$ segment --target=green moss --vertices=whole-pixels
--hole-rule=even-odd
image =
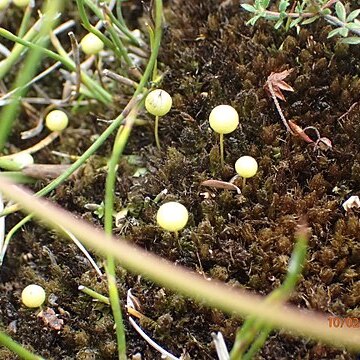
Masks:
[[[248,18],[235,2],[227,2],[221,10],[218,1],[193,2],[178,0],[169,3],[166,11],[168,24],[160,59],[167,73],[161,86],[173,95],[174,109],[161,122],[162,152],[154,150],[151,126],[136,127],[125,153],[140,156],[140,164],[149,170],[144,177],[132,178],[136,165],[124,158],[119,162],[115,209],[129,208],[124,227],[113,232],[171,261],[203,274],[264,295],[279,286],[284,277],[293,244],[293,237],[299,218],[305,217],[312,229],[308,262],[301,281],[291,300],[295,305],[345,316],[346,312],[357,314],[359,276],[357,269],[360,253],[358,244],[359,222],[357,216],[342,213],[341,204],[360,184],[359,149],[360,124],[358,105],[339,120],[358,99],[360,84],[357,74],[359,47],[344,46],[326,38],[327,31],[322,24],[313,24],[301,29],[300,33],[275,31],[269,23],[259,21],[255,29],[244,25]],[[56,359],[116,359],[113,321],[109,306],[97,303],[77,290],[81,283],[103,294],[107,293],[106,280],[98,278],[76,247],[33,224],[29,225],[12,240],[2,272],[0,314],[6,326],[16,319],[18,328],[15,338],[41,352],[43,356]],[[209,344],[211,332],[221,330],[230,346],[241,320],[229,318],[215,309],[210,310],[127,272],[117,266],[118,284],[123,306],[127,289],[133,288],[139,298],[143,312],[150,320],[144,321],[143,326],[167,348],[179,355],[185,350],[195,359],[214,359],[215,351]],[[101,221],[83,206],[89,203],[99,204],[103,201],[107,158],[113,145],[113,137],[71,179],[52,194],[52,198],[74,214],[101,227]],[[55,149],[74,155],[81,154],[104,128],[103,124],[94,120],[96,116],[108,119],[115,118],[129,93],[122,86],[116,85],[113,90],[121,98],[113,108],[92,107],[72,118],[71,131],[35,156],[38,162],[58,163],[60,159],[50,152]],[[288,134],[263,86],[269,73],[295,68],[288,81],[295,89],[281,105],[287,118],[292,119],[301,127],[314,126],[333,141],[334,150],[323,154],[314,152],[312,146]],[[304,358],[319,359],[352,358],[349,353],[275,332],[261,351],[259,358]],[[44,328],[34,313],[21,308],[18,298],[22,285],[36,281],[57,297],[54,309],[63,316],[66,325],[60,334]],[[172,234],[161,231],[155,224],[155,216],[159,203],[152,202],[163,189],[168,191],[161,201],[177,200],[192,212],[188,225],[179,235],[178,242]],[[213,107],[222,103],[232,104],[240,113],[241,127],[225,139],[225,167],[221,170],[218,140],[208,128],[208,115]],[[200,182],[212,178],[229,181],[235,173],[233,163],[242,155],[252,155],[259,161],[259,174],[248,181],[241,196],[229,191],[201,187]],[[158,356],[127,324],[129,355],[140,351],[147,360]],[[28,122],[19,122],[11,139],[12,150],[31,146],[32,140],[23,141],[16,134],[28,127]],[[133,4],[128,10],[136,25],[141,8]],[[1,349],[0,358],[12,359],[5,349]],[[56,79],[51,76],[46,81],[48,88]],[[17,220],[9,217],[8,226]],[[50,94],[59,96],[54,88]]]

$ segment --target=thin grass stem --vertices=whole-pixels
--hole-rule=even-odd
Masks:
[[[83,27],[88,31],[92,33],[98,37],[108,48],[114,51],[118,58],[121,58],[122,54],[121,53],[117,48],[115,44],[105,36],[105,35],[89,22],[84,5],[84,0],[76,0],[77,6],[79,11],[79,15],[82,22]]]
[[[76,86],[75,88],[74,95],[71,96],[69,100],[71,99],[75,99],[78,95],[80,91],[81,79],[80,55],[79,52],[79,45],[73,32],[69,32],[68,35],[71,41],[72,52],[75,66],[76,68],[76,73],[75,71],[76,77],[75,82]],[[67,53],[66,56],[68,56]]]
[[[7,57],[7,58],[1,61],[0,64],[0,80],[4,78],[5,76],[13,66],[19,59],[25,48],[23,44],[17,43],[16,42],[11,52]],[[31,42],[35,37],[38,33],[38,29],[39,27],[42,23],[44,19],[44,17],[43,17],[38,20],[35,23],[22,38],[24,41],[28,41]]]
[[[257,352],[262,348],[266,341],[269,335],[272,330],[272,326],[265,325],[258,336],[252,344],[248,351],[242,356],[242,360],[249,360],[253,359]]]
[[[0,331],[0,344],[1,344],[9,349],[19,356],[21,358],[25,360],[45,360],[45,359],[41,357],[34,354],[26,349],[21,345],[15,341],[10,337],[7,335],[2,331]]]
[[[296,238],[296,243],[289,263],[287,275],[282,285],[267,296],[265,302],[272,304],[282,302],[286,300],[294,289],[299,278],[306,258],[308,238],[307,228],[301,224],[295,236]],[[241,329],[237,333],[233,348],[230,355],[231,360],[242,358],[247,348],[258,334],[260,333],[258,342],[251,351],[255,351],[258,347],[260,343],[265,341],[264,336],[269,334],[271,332],[272,328],[262,320],[257,318],[255,315],[247,319]]]
[[[29,25],[31,19],[32,9],[31,3],[27,6],[24,12],[22,20],[18,31],[17,36],[21,38],[25,35]]]
[[[32,49],[37,49],[41,51],[46,55],[56,61],[60,61],[69,71],[76,71],[76,67],[73,61],[68,57],[62,56],[37,44],[32,43],[19,38],[8,31],[0,27],[0,35],[12,41],[17,42],[23,45]],[[84,72],[82,72],[81,75],[82,81],[87,88],[92,92],[97,92],[93,95],[99,100],[105,103],[109,103],[112,99],[111,95],[104,89],[95,81]]]
[[[121,55],[124,59],[127,65],[133,69],[134,65],[130,57],[129,56],[127,51],[125,47],[120,38],[113,27],[112,26],[111,22],[107,21],[104,21],[104,25],[107,30],[109,33],[112,40],[115,45],[117,50]],[[141,77],[141,73],[140,75],[139,79]]]
[[[47,35],[55,25],[57,20],[56,17],[57,13],[61,10],[63,3],[61,0],[54,0],[52,1],[46,1],[44,9],[45,19],[42,23],[38,34],[41,39],[41,43],[40,48],[46,46],[47,42]],[[18,110],[19,101],[14,101],[14,102],[4,107],[0,114],[1,121],[0,124],[0,151],[2,151],[5,145],[8,136],[10,132]],[[32,79],[42,56],[42,53],[39,48],[34,48],[27,57],[21,72],[18,75],[15,82],[15,87],[23,87],[28,81]],[[24,93],[26,89],[20,90],[20,96]]]
[[[21,172],[15,171],[7,171],[5,172],[1,172],[0,174],[0,178],[8,179],[12,181],[14,181],[20,184],[32,184],[35,182],[34,178],[31,177],[26,175]]]
[[[3,263],[7,248],[14,234],[24,225],[32,218],[32,214],[28,215],[20,221],[14,226],[13,226],[7,234],[4,241],[2,248],[0,250],[0,268]]]
[[[79,290],[93,298],[108,305],[110,305],[110,301],[109,298],[87,287],[82,285],[79,285],[78,290]]]
[[[124,131],[124,127],[120,128],[115,141],[113,151],[110,159],[106,181],[105,192],[105,215],[104,217],[105,233],[111,237],[112,231],[112,222],[113,220],[112,215],[113,211],[114,191],[116,175],[117,162],[125,146],[129,130]],[[119,296],[116,283],[115,264],[115,260],[112,255],[108,255],[106,262],[106,272],[108,283],[109,298],[116,326],[116,330],[119,360],[126,360],[126,341],[122,313],[120,306]],[[128,116],[127,121],[131,118]],[[125,140],[123,138],[125,134]]]
[[[132,34],[125,24],[125,22],[123,23],[117,19],[109,8],[105,4],[104,8],[107,15],[110,19],[113,24],[128,38],[131,42],[137,46],[141,46],[138,39]],[[89,3],[93,4],[91,6],[95,5],[91,2],[92,1],[86,0],[84,1],[88,4]],[[121,4],[121,0],[117,2]]]
[[[125,25],[126,27],[125,23],[126,25],[122,12],[122,3],[125,1],[121,0],[118,0],[116,6],[116,12],[117,18],[120,23]]]
[[[140,100],[137,96],[144,91],[144,88],[151,74],[156,61],[160,45],[162,30],[162,16],[163,12],[162,5],[162,0],[156,0],[156,21],[155,38],[153,50],[143,76],[134,94],[132,99],[128,105],[129,109],[129,113],[125,115],[125,124],[118,130],[109,164],[105,188],[105,212],[104,217],[105,233],[109,239],[112,235],[113,210],[116,175],[116,170],[119,159],[124,150],[133,127],[140,105]],[[123,321],[118,292],[116,284],[115,271],[115,257],[110,253],[107,257],[106,270],[108,280],[109,296],[115,322],[118,347],[119,360],[126,360],[126,342]]]

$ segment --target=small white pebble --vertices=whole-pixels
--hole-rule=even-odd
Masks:
[[[357,207],[360,208],[360,201],[359,196],[352,196],[346,200],[342,205],[342,206],[347,213],[351,208]]]

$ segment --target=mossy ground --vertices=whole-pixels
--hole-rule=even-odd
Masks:
[[[238,1],[192,1],[178,0],[167,3],[166,14],[167,23],[160,59],[166,75],[162,87],[173,95],[174,105],[170,113],[160,120],[161,152],[154,145],[152,119],[144,113],[142,117],[150,120],[149,125],[135,128],[119,168],[116,189],[116,209],[129,208],[128,215],[114,232],[171,261],[232,285],[265,295],[279,286],[284,278],[294,242],[294,233],[300,218],[306,218],[312,232],[309,245],[308,261],[299,285],[291,298],[292,303],[301,307],[343,316],[360,316],[360,254],[358,213],[345,214],[340,205],[351,194],[358,194],[360,183],[360,129],[359,102],[345,117],[338,119],[360,98],[359,64],[360,46],[347,46],[327,37],[329,26],[321,20],[303,28],[299,34],[273,29],[271,24],[260,20],[254,28],[244,25],[250,15],[240,10]],[[76,290],[79,284],[86,285],[106,295],[106,281],[97,277],[76,246],[30,222],[13,239],[1,272],[0,319],[3,327],[17,340],[49,359],[116,359],[116,352],[112,316],[107,306],[93,303],[90,298]],[[123,300],[129,287],[139,297],[144,313],[156,322],[146,322],[142,325],[160,344],[178,356],[185,351],[193,359],[216,359],[210,333],[221,330],[230,349],[241,321],[193,302],[118,268],[118,287]],[[52,193],[50,198],[79,217],[101,226],[101,221],[84,206],[89,203],[100,204],[103,199],[107,157],[113,144],[111,138],[75,177]],[[36,162],[58,163],[60,159],[49,151],[56,150],[79,155],[92,143],[92,136],[104,131],[105,125],[96,121],[96,117],[112,119],[122,109],[120,105],[109,109],[90,108],[88,112],[72,117],[72,125],[58,141],[36,155]],[[326,152],[314,151],[314,147],[288,134],[263,86],[270,73],[290,69],[295,69],[286,81],[296,89],[281,105],[287,118],[293,120],[301,127],[314,126],[333,142],[333,149]],[[283,333],[273,332],[257,359],[354,359],[356,355]],[[160,230],[154,222],[158,205],[152,201],[165,188],[168,192],[163,200],[177,200],[187,206],[191,214],[188,225],[177,242],[172,235]],[[37,311],[25,309],[19,302],[21,288],[33,282],[43,285],[50,297],[47,304],[65,321],[61,331],[50,330],[36,317]],[[240,116],[240,128],[225,138],[226,165],[222,170],[219,164],[218,139],[208,127],[208,115],[213,107],[222,103],[234,105]],[[241,196],[231,192],[200,187],[201,181],[212,178],[228,181],[234,174],[233,164],[240,155],[253,155],[259,162],[259,171],[256,177],[249,180]],[[144,359],[160,358],[133,330],[126,320],[128,354],[142,353]],[[13,146],[24,148],[32,143],[20,141],[17,131],[10,139]],[[146,167],[148,171],[144,177],[132,177],[138,167]],[[132,6],[129,18],[136,22],[140,7]],[[6,350],[0,349],[0,359],[16,359]],[[17,130],[29,128],[24,113]],[[20,217],[12,216],[7,218],[7,228],[11,227]],[[140,155],[135,166],[128,155]]]

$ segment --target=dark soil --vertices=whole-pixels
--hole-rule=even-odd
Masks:
[[[114,231],[132,242],[171,261],[232,285],[265,295],[282,284],[294,243],[294,235],[299,219],[306,218],[312,233],[309,244],[308,260],[299,284],[290,301],[299,307],[344,316],[360,317],[360,235],[359,214],[354,211],[346,214],[340,206],[348,197],[360,193],[360,126],[359,103],[345,116],[339,119],[359,98],[360,89],[359,66],[360,46],[347,46],[327,37],[330,26],[321,20],[303,28],[299,33],[273,29],[272,24],[260,20],[255,27],[245,26],[250,14],[241,10],[237,1],[194,0],[176,0],[168,3],[165,14],[167,21],[160,59],[166,75],[162,87],[173,96],[173,110],[160,121],[161,152],[154,145],[152,118],[144,114],[150,124],[135,128],[119,168],[116,190],[116,211],[128,207],[128,216]],[[96,303],[76,289],[81,283],[103,294],[107,294],[106,281],[98,278],[77,247],[34,223],[28,223],[12,240],[1,273],[0,325],[15,339],[48,359],[117,359],[112,314],[107,306]],[[236,330],[243,321],[195,303],[132,274],[118,267],[118,285],[122,300],[126,298],[126,291],[131,288],[142,304],[144,314],[154,321],[142,324],[145,330],[167,349],[178,356],[185,352],[193,359],[216,359],[210,332],[221,331],[231,349]],[[102,220],[85,208],[86,204],[103,202],[106,164],[113,143],[111,138],[75,177],[52,193],[50,198],[79,217],[101,226]],[[55,150],[79,156],[92,142],[92,136],[102,132],[106,125],[96,121],[96,117],[112,119],[120,112],[122,104],[109,109],[92,107],[86,114],[72,115],[70,127],[59,140],[35,156],[38,163],[67,163],[49,152]],[[273,332],[257,359],[356,359],[354,354],[280,332]],[[271,99],[263,88],[269,73],[295,69],[286,80],[296,91],[285,94],[287,101],[281,103],[285,116],[301,127],[314,126],[333,143],[333,150],[322,151],[287,133]],[[155,216],[159,204],[153,201],[164,188],[169,192],[161,201],[176,200],[185,205],[191,214],[188,225],[178,239],[156,227]],[[241,127],[225,138],[226,167],[222,170],[219,164],[218,139],[208,126],[208,114],[218,104],[231,104],[239,112]],[[212,178],[227,181],[234,175],[234,163],[241,155],[252,155],[259,163],[259,173],[247,182],[242,195],[200,186],[201,181]],[[47,303],[64,322],[62,330],[54,330],[37,318],[37,311],[26,309],[20,302],[21,289],[31,282],[44,286],[48,295]],[[160,358],[126,322],[128,355],[141,353],[144,359]],[[25,148],[40,139],[24,142],[19,139],[18,131],[29,127],[25,112],[11,138],[12,148]],[[141,14],[141,6],[133,6],[128,9],[133,22]],[[138,167],[146,167],[148,171],[144,177],[132,177]],[[0,359],[16,359],[9,351],[0,348]],[[18,215],[6,218],[8,230],[20,219]],[[41,188],[45,183],[37,183],[35,189]]]

